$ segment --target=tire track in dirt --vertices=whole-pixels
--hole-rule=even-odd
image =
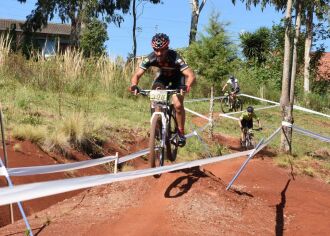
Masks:
[[[159,178],[155,178],[149,177],[144,179],[145,185],[148,189],[148,190],[142,198],[144,200],[120,214],[122,215],[116,220],[112,222],[106,220],[102,223],[90,229],[85,235],[154,235],[158,235],[162,233],[169,232],[173,235],[173,230],[166,228],[170,225],[168,213],[169,213],[168,208],[173,203],[173,199],[164,197],[164,191],[178,176],[178,174],[167,174],[162,176]]]

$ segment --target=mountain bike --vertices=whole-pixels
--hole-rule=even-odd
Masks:
[[[224,113],[226,113],[234,111],[242,111],[243,107],[243,103],[241,99],[236,96],[235,97],[234,99],[230,98],[230,94],[229,92],[225,92],[224,96],[226,97],[220,99],[220,103],[221,111]]]
[[[177,154],[179,140],[178,127],[174,106],[171,102],[172,95],[181,93],[179,90],[140,90],[139,92],[141,95],[148,96],[151,102],[151,109],[153,110],[151,120],[149,144],[149,164],[151,168],[165,165],[164,164],[165,154],[167,159],[171,161],[175,161]],[[155,177],[159,177],[161,175],[155,175]]]
[[[258,131],[262,130],[262,128],[252,129],[247,128],[249,127],[244,127],[243,130],[245,140],[244,144],[243,142],[241,142],[241,146],[247,150],[255,148],[256,144],[256,141],[254,139],[254,135],[253,131]]]

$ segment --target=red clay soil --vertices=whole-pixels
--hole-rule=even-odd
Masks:
[[[270,157],[252,159],[229,191],[225,190],[226,186],[239,168],[245,159],[244,157],[206,166],[202,170],[198,168],[193,168],[177,172],[164,174],[159,178],[148,177],[91,188],[77,193],[68,193],[24,202],[25,207],[32,202],[49,202],[51,198],[60,197],[63,201],[53,204],[48,208],[40,211],[34,210],[28,219],[35,235],[181,235],[328,235],[330,228],[329,224],[330,208],[330,186],[310,177],[293,175],[290,170],[280,168],[274,165]],[[0,228],[0,235],[23,235],[25,228],[24,222],[20,220],[11,225]],[[30,159],[26,152],[20,157],[24,159],[24,165],[29,159],[31,165],[36,165],[36,160],[41,161],[37,164],[48,164],[35,154]],[[135,163],[137,168],[147,168],[146,160],[138,159]],[[219,142],[225,142],[226,137],[218,136]],[[133,145],[139,150],[139,145]],[[233,147],[238,147],[234,142]],[[55,176],[59,178],[67,176]]]

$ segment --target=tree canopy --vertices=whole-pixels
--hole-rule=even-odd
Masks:
[[[233,61],[237,58],[236,52],[236,48],[229,38],[225,30],[225,24],[218,21],[219,14],[213,13],[210,18],[207,27],[205,28],[206,34],[201,34],[200,39],[190,45],[187,52],[187,59],[190,65],[198,71],[198,74],[202,76],[208,80],[212,83],[214,83],[222,78],[232,72],[233,68]]]

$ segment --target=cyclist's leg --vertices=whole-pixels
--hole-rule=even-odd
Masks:
[[[247,120],[247,125],[248,129],[253,129],[253,120],[252,119],[248,121]]]
[[[242,129],[241,130],[241,140],[242,144],[245,143],[245,137],[244,130],[247,126],[247,121],[243,119],[244,120],[241,120]]]
[[[176,113],[176,117],[178,125],[180,140],[182,147],[185,143],[184,131],[185,123],[185,119],[184,100],[184,96],[179,94],[175,95],[173,95],[172,100]],[[173,89],[180,89],[183,85],[184,87],[184,77],[179,76],[181,77],[172,78],[172,84],[170,88]]]

